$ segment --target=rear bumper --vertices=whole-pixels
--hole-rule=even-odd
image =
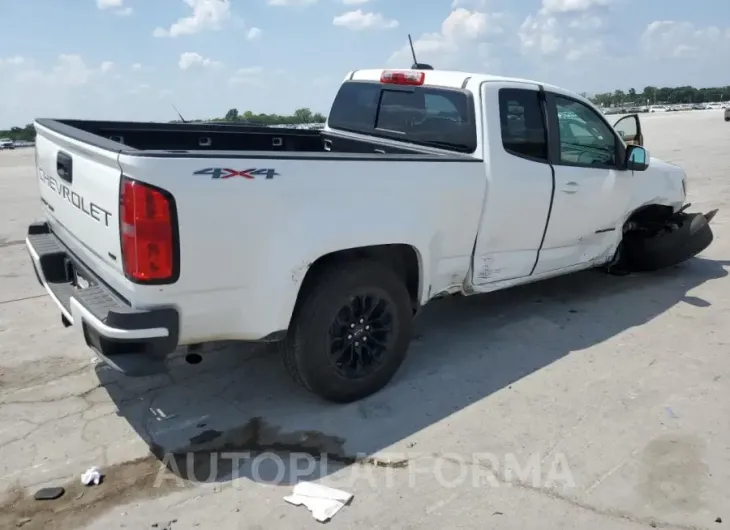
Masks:
[[[36,223],[29,226],[26,244],[38,280],[59,308],[66,323],[77,327],[83,334],[86,344],[110,366],[128,375],[150,375],[165,371],[165,358],[177,348],[179,332],[179,314],[175,308],[136,309],[102,282],[98,277],[73,255],[50,229],[47,223]]]

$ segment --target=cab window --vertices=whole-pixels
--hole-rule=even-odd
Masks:
[[[374,137],[387,138],[409,143],[440,148],[463,153],[473,153],[477,146],[477,140],[474,105],[472,99],[467,92],[458,89],[424,86],[413,87],[407,90],[392,88],[375,82],[349,81],[342,85],[333,103],[328,122],[331,128],[359,133]]]
[[[559,131],[560,153],[560,162],[565,164],[587,166],[615,166],[617,141],[615,136],[607,124],[593,109],[578,101],[555,95]]]

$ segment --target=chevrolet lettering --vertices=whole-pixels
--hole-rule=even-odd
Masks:
[[[101,207],[93,202],[86,199],[73,190],[65,183],[47,174],[40,168],[38,168],[39,180],[65,200],[82,212],[96,221],[103,224],[108,227],[112,213]]]

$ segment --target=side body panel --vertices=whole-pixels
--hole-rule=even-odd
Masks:
[[[121,154],[119,160],[124,175],[168,190],[176,199],[179,223],[181,272],[177,284],[134,290],[134,305],[173,303],[179,307],[182,317],[183,342],[219,339],[255,340],[288,327],[297,294],[310,265],[324,255],[349,248],[385,244],[406,244],[416,248],[421,270],[421,303],[441,291],[460,290],[468,271],[485,189],[484,162],[463,157],[456,161],[441,158],[400,160],[323,157],[311,158],[281,155],[259,158],[179,158],[167,156],[132,156]],[[243,173],[226,179],[214,178],[221,167]]]

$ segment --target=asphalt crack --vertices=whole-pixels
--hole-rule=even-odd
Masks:
[[[25,301],[37,299],[46,297],[48,295],[44,294],[39,294],[41,295],[36,295],[18,298],[6,300],[0,300],[0,305],[8,304],[12,303]]]
[[[25,240],[20,239],[22,240],[0,240],[0,248],[19,246],[25,244]]]

